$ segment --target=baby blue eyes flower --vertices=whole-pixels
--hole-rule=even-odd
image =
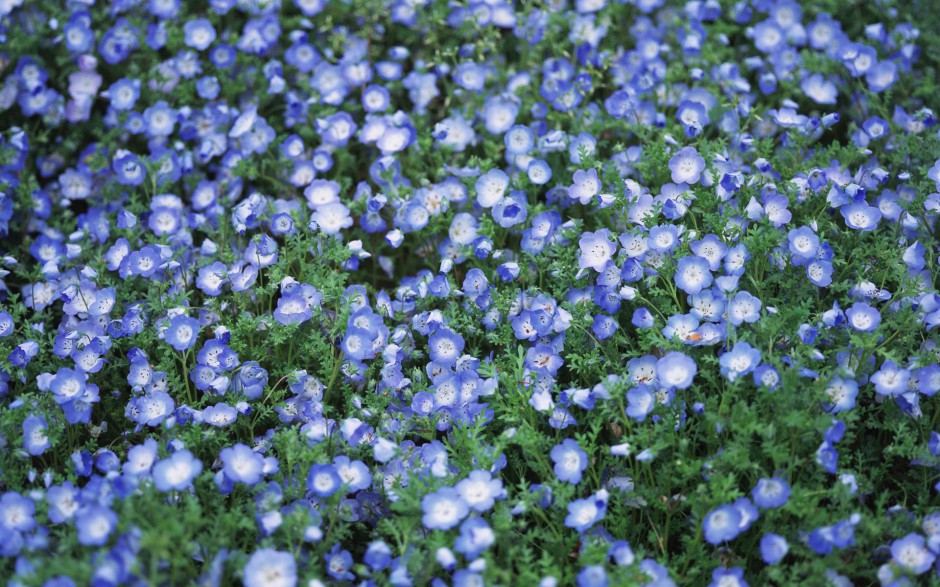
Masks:
[[[264,457],[245,445],[240,443],[220,451],[220,459],[223,465],[222,473],[231,481],[253,486],[263,480]]]
[[[575,500],[569,503],[567,508],[568,512],[564,522],[567,527],[571,528],[580,533],[587,531],[591,526],[600,521],[605,517],[609,495],[607,491],[602,489],[595,494],[587,498]]]
[[[721,372],[730,382],[734,382],[739,377],[752,372],[761,362],[761,354],[760,350],[753,347],[748,343],[744,341],[738,341],[733,348],[720,356],[719,361]]]
[[[588,467],[588,456],[580,447],[577,442],[569,438],[553,448],[550,454],[551,459],[554,463],[554,473],[559,480],[576,485],[581,482],[583,471]]]
[[[675,351],[671,351],[657,361],[656,366],[656,373],[659,384],[668,389],[677,389],[684,390],[691,386],[698,369],[694,360],[683,354]]]
[[[469,506],[456,489],[451,487],[444,487],[434,492],[424,496],[421,503],[424,514],[422,520],[425,527],[432,530],[447,530],[456,526],[466,517],[469,511]]]
[[[897,396],[906,392],[911,375],[910,370],[899,367],[893,360],[886,360],[878,371],[871,375],[870,381],[874,384],[876,393],[880,395],[893,396]]]
[[[475,189],[477,194],[476,200],[479,205],[484,208],[492,208],[503,196],[510,183],[509,178],[503,171],[497,169],[493,169],[478,178],[475,185]]]
[[[52,445],[48,436],[48,425],[46,419],[42,416],[30,415],[24,421],[22,426],[23,432],[23,445],[28,454],[32,456],[38,456],[44,453]]]
[[[694,147],[684,147],[675,154],[669,161],[669,167],[671,174],[672,181],[678,184],[684,183],[689,184],[693,184],[698,183],[702,173],[705,169],[705,160],[702,158]]]
[[[872,332],[877,329],[881,322],[881,314],[877,309],[864,302],[856,302],[844,312],[849,326],[853,329],[860,332]]]
[[[106,544],[111,534],[117,526],[118,518],[113,511],[105,507],[97,505],[91,505],[79,510],[75,518],[75,525],[78,531],[78,540],[80,544],[87,546],[101,546]]]
[[[160,461],[154,466],[152,474],[155,486],[161,491],[165,492],[172,491],[182,491],[191,487],[193,481],[202,471],[202,462],[195,458],[191,452],[184,449],[175,452],[167,458]]]
[[[724,542],[730,541],[737,537],[740,532],[740,527],[742,520],[741,515],[738,509],[731,505],[722,505],[707,514],[702,523],[703,525],[704,536],[707,542],[713,545],[718,545]]]
[[[242,571],[242,577],[245,587],[296,587],[298,582],[296,561],[291,553],[277,551],[273,549],[259,549],[254,552]]]
[[[194,346],[201,326],[197,320],[188,316],[180,314],[171,318],[164,336],[165,340],[176,350],[181,352],[185,351]]]
[[[893,562],[905,572],[915,575],[920,575],[931,569],[936,559],[936,554],[926,547],[926,542],[923,536],[913,533],[893,542],[890,549]]]
[[[781,507],[787,503],[790,493],[790,487],[786,480],[778,477],[764,478],[758,481],[751,493],[754,504],[759,508],[764,509]]]
[[[307,477],[307,487],[309,491],[318,497],[327,498],[337,492],[342,484],[342,482],[335,468],[332,464],[316,464],[310,467]]]
[[[610,239],[611,234],[609,229],[602,229],[592,233],[588,232],[583,233],[579,241],[580,254],[579,259],[579,266],[582,270],[590,268],[600,273],[611,259],[617,248],[617,244]]]
[[[786,556],[789,551],[789,545],[786,539],[782,536],[772,533],[762,536],[759,546],[762,558],[767,565],[774,565],[778,563]]]
[[[477,470],[470,473],[467,477],[456,484],[455,489],[471,509],[482,513],[492,508],[497,498],[502,498],[504,493],[502,481],[498,478],[494,479],[491,473]]]
[[[596,169],[592,168],[586,171],[581,170],[576,171],[573,176],[573,185],[569,187],[568,192],[569,197],[573,199],[579,200],[581,204],[586,205],[596,196],[600,194],[601,186],[601,182],[598,176]]]
[[[469,559],[477,558],[481,554],[495,542],[496,538],[495,533],[486,521],[482,518],[469,518],[460,525],[460,533],[454,544],[454,550],[463,554]]]
[[[216,32],[209,20],[203,18],[189,21],[183,26],[184,34],[184,43],[188,46],[201,51],[206,49],[216,40]]]
[[[674,279],[677,287],[690,295],[697,294],[712,284],[711,266],[708,260],[699,256],[686,256],[679,260]]]

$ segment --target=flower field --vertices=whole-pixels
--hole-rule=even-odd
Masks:
[[[614,586],[917,585],[940,582],[940,254],[940,22],[931,1],[659,0],[0,0],[0,578],[13,587],[144,586]]]

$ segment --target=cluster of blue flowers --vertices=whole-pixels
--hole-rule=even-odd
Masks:
[[[940,136],[936,116],[939,30],[923,30],[889,2],[877,2],[841,23],[839,10],[793,0],[552,0],[548,2],[385,0],[211,0],[203,5],[176,0],[0,0],[0,441],[0,575],[16,586],[188,584],[293,587],[297,585],[615,585],[912,584],[940,571],[940,436],[933,397],[940,391],[940,237]]]

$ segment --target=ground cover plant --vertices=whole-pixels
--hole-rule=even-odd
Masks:
[[[938,283],[940,32],[931,2],[585,0],[446,2],[411,0],[0,0],[0,579],[17,586],[224,585],[291,587],[298,585],[612,585],[912,585],[940,583],[940,299]]]

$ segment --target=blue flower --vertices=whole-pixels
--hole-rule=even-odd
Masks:
[[[581,481],[583,471],[588,467],[588,457],[575,440],[567,438],[553,448],[550,454],[551,459],[554,463],[554,473],[559,480],[577,485]]]
[[[731,505],[723,505],[714,509],[707,514],[702,523],[703,525],[704,536],[707,542],[713,545],[717,545],[732,540],[737,537],[740,532],[740,526],[742,522],[742,517],[738,509]]]
[[[473,559],[478,557],[495,542],[495,533],[486,521],[481,518],[469,518],[460,525],[460,533],[454,544],[454,549],[463,554],[469,559]]]
[[[258,483],[263,479],[264,471],[264,459],[261,455],[242,443],[238,443],[233,446],[223,449],[220,453],[220,457],[223,467],[222,471],[228,480],[245,484],[250,486]]]
[[[469,511],[469,506],[454,487],[443,487],[434,492],[426,495],[422,499],[421,505],[424,513],[422,520],[425,527],[429,529],[447,530],[459,524],[462,519],[466,517]]]
[[[202,462],[195,458],[191,452],[185,449],[176,451],[167,458],[160,461],[153,467],[152,478],[157,489],[164,492],[173,491],[182,491],[191,487],[194,479],[202,472]]]
[[[652,412],[656,405],[656,400],[649,386],[644,384],[640,384],[630,389],[626,395],[628,401],[628,405],[626,409],[626,414],[630,417],[640,422],[644,421],[648,415]]]
[[[656,373],[659,384],[668,389],[686,389],[691,386],[698,369],[694,360],[684,354],[674,351],[668,353],[657,361],[656,366]]]
[[[769,533],[762,537],[759,545],[762,558],[767,565],[775,565],[785,557],[789,550],[789,546],[785,538],[777,534]]]
[[[749,584],[744,579],[744,571],[740,568],[736,567],[731,569],[721,568],[716,568],[712,574],[712,581],[708,587],[748,587]]]
[[[46,419],[42,416],[30,415],[24,421],[22,426],[23,432],[23,445],[28,454],[32,456],[38,456],[43,454],[52,445],[48,436],[48,425]]]
[[[106,544],[111,534],[116,528],[118,521],[118,517],[111,509],[98,505],[91,505],[80,509],[75,518],[75,525],[78,531],[78,542],[85,546],[101,546]]]
[[[575,500],[569,503],[567,508],[568,512],[564,522],[566,526],[575,530],[580,533],[587,531],[593,525],[605,517],[608,498],[608,494],[606,490],[602,490],[587,498]]]
[[[181,352],[193,347],[199,334],[200,326],[199,322],[195,319],[183,314],[179,314],[171,318],[164,335],[165,340],[176,350]]]
[[[679,259],[674,279],[677,287],[688,294],[693,295],[712,285],[711,263],[705,258],[698,256],[687,256]]]
[[[683,183],[690,184],[698,183],[702,173],[705,169],[705,161],[694,147],[687,146],[678,151],[669,161],[669,167],[671,171],[671,178],[674,183],[679,184]]]
[[[778,477],[760,479],[754,488],[751,493],[754,503],[758,507],[764,509],[781,507],[788,502],[790,491],[790,487],[786,480]]]
[[[326,571],[328,575],[334,579],[341,581],[354,580],[355,576],[351,571],[353,564],[353,560],[351,554],[347,551],[341,548],[340,543],[336,543],[324,557],[326,564]]]
[[[732,349],[723,353],[719,359],[722,374],[726,376],[730,382],[734,382],[738,377],[752,372],[761,362],[761,353],[759,349],[753,347],[748,343],[744,341],[738,341]]]
[[[455,489],[472,510],[482,513],[492,508],[497,498],[502,498],[504,494],[502,480],[493,477],[489,471],[474,470],[467,477],[456,484]]]
[[[183,28],[184,34],[184,43],[189,47],[202,51],[208,48],[216,40],[216,32],[209,20],[204,18],[200,18],[186,22]]]
[[[254,552],[242,570],[242,577],[245,587],[296,587],[298,578],[296,562],[293,555],[288,552],[280,552],[273,549],[259,549]]]
[[[917,575],[923,574],[931,569],[936,559],[936,555],[927,548],[925,538],[918,534],[911,533],[900,539],[894,541],[891,545],[891,553],[893,562],[905,572]]]
[[[338,474],[334,465],[330,464],[315,464],[310,467],[307,477],[307,487],[310,492],[319,497],[324,498],[328,498],[338,491],[342,485],[342,481]]]

